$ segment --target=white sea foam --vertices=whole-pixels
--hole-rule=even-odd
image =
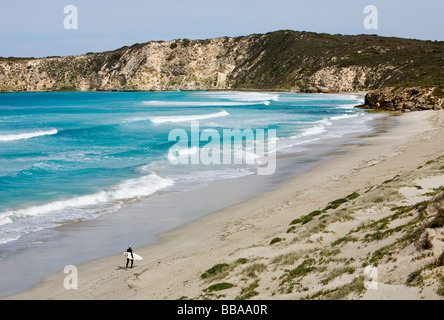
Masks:
[[[58,133],[58,129],[50,129],[48,130],[40,130],[38,131],[21,133],[11,134],[0,135],[0,141],[13,141],[18,140],[27,139],[35,137],[49,135],[53,135]]]
[[[330,120],[338,120],[357,117],[360,115],[356,114],[345,114],[343,115],[335,116],[330,118]]]
[[[304,129],[300,134],[280,139],[278,146],[279,150],[283,149],[287,149],[292,147],[299,146],[319,140],[324,138],[328,138],[332,137],[341,136],[345,134],[357,131],[354,127],[357,123],[362,123],[356,120],[352,120],[350,128],[348,126],[344,129],[338,130],[343,127],[333,126],[333,122],[339,120],[358,117],[361,114],[343,114],[341,115],[335,116],[328,119],[326,118],[319,120],[310,122],[315,125]],[[362,126],[358,126],[360,130],[363,130]],[[305,150],[303,147],[300,151]]]
[[[218,106],[242,106],[262,104],[266,105],[270,104],[268,100],[254,101],[250,102],[220,101],[170,101],[154,100],[146,101],[142,102],[144,105],[160,107],[170,107],[174,106],[181,107],[197,107],[201,106],[205,107]]]
[[[0,226],[11,223],[13,221],[10,218],[7,213],[5,213],[0,216]]]
[[[315,138],[307,140],[306,139],[302,140],[301,141],[301,136],[292,136],[294,137],[290,137],[283,139],[281,139],[279,145],[278,143],[277,151],[280,151],[284,149],[291,149],[293,153],[296,152],[300,152],[308,150],[307,148],[302,145],[306,144],[320,140],[322,138]]]
[[[208,93],[201,93],[210,98],[225,99],[233,101],[246,102],[258,102],[263,103],[266,101],[279,101],[279,94],[273,93],[251,92],[219,92],[217,93],[212,92]]]
[[[16,210],[6,213],[9,217],[20,218],[36,216],[43,215],[53,211],[58,211],[69,208],[78,207],[83,207],[92,205],[107,201],[106,192],[103,191],[95,194],[76,197],[70,199],[55,201],[47,204],[29,207],[28,208]]]
[[[199,115],[195,115],[173,116],[166,116],[150,117],[146,117],[152,122],[158,124],[163,123],[174,122],[181,122],[188,121],[201,120],[213,118],[220,117],[228,116],[230,114],[225,110],[220,112],[208,114]]]
[[[323,125],[317,125],[304,130],[301,134],[300,136],[304,136],[315,135],[323,133],[327,130],[326,129]]]
[[[172,179],[160,177],[154,174],[150,174],[136,179],[127,180],[118,185],[110,191],[107,194],[109,200],[128,200],[142,197],[147,196],[153,194],[159,190],[163,189],[170,186],[174,184],[174,182]]]
[[[358,103],[348,104],[342,104],[337,106],[336,108],[341,109],[355,109],[353,108],[361,103],[356,102]]]
[[[196,146],[194,146],[190,148],[185,148],[175,147],[171,148],[168,153],[168,159],[171,161],[176,161],[181,157],[196,154],[199,152],[199,148]]]
[[[20,238],[20,236],[15,236],[17,237],[0,237],[0,244],[2,244],[10,242],[16,240]]]
[[[7,212],[0,213],[0,225],[10,223],[14,220],[29,217],[41,216],[66,210],[81,209],[86,209],[93,206],[99,206],[104,204],[135,199],[153,194],[158,191],[174,184],[174,180],[167,178],[163,178],[154,174],[149,174],[139,178],[126,180],[117,185],[112,187],[107,190],[103,190],[93,194],[75,197],[68,199],[55,201],[45,204],[28,207],[27,208],[14,210]],[[79,217],[71,217],[74,218],[81,218]]]
[[[289,139],[296,139],[302,137],[313,135],[318,135],[322,133],[326,132],[326,126],[331,126],[333,123],[329,121],[330,120],[325,118],[325,119],[311,122],[317,124],[303,130],[301,134],[289,137],[291,138]]]
[[[330,119],[323,119],[321,120],[315,121],[312,123],[318,123],[322,125],[326,125],[329,126],[333,124],[328,120]]]

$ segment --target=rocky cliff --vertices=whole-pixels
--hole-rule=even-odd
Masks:
[[[442,106],[444,82],[444,42],[438,42],[382,37],[370,35],[346,36],[284,30],[270,33],[231,38],[227,37],[203,40],[192,40],[184,39],[165,42],[157,41],[125,47],[113,51],[65,57],[29,58],[0,58],[0,92],[29,91],[63,91],[72,90],[85,91],[108,90],[200,90],[223,89],[278,89],[299,92],[340,92],[371,91],[365,105],[372,107],[415,109],[428,109]],[[419,90],[419,94],[413,93],[408,90]],[[416,105],[410,107],[410,101]]]

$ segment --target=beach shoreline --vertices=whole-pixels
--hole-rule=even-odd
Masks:
[[[291,219],[317,209],[327,202],[347,195],[357,190],[362,190],[402,172],[413,170],[430,159],[444,154],[444,147],[434,137],[442,131],[442,123],[443,113],[438,111],[429,111],[404,114],[400,117],[401,125],[386,133],[362,138],[367,144],[345,146],[349,151],[319,164],[314,168],[285,182],[275,190],[258,195],[249,200],[208,215],[204,216],[181,227],[159,235],[159,241],[155,244],[135,249],[145,260],[135,263],[135,268],[125,271],[124,267],[125,259],[120,255],[115,255],[88,262],[78,266],[79,281],[77,290],[67,290],[62,286],[67,275],[62,271],[44,278],[40,284],[19,294],[11,296],[4,299],[177,299],[183,297],[197,297],[203,285],[200,274],[212,266],[223,261],[236,259],[247,247],[250,255],[254,246],[258,246],[257,253],[263,255],[269,254],[264,245],[273,237],[280,233]],[[322,193],[322,199],[317,199],[318,193]],[[272,298],[264,294],[261,298]]]

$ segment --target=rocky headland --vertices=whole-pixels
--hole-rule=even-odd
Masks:
[[[156,41],[128,46],[112,51],[74,56],[37,58],[0,58],[0,92],[79,91],[152,91],[175,90],[282,90],[296,92],[322,93],[367,92],[364,108],[391,110],[425,110],[443,108],[444,94],[444,42],[426,41],[368,35],[345,36],[283,30],[274,32],[238,37],[226,37],[202,40],[181,39],[170,41]]]

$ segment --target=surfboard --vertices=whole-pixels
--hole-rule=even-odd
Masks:
[[[143,260],[143,259],[140,255],[133,253],[134,260]],[[124,252],[125,259],[126,258],[127,258],[131,260],[133,260],[131,256],[131,253],[127,252]]]

